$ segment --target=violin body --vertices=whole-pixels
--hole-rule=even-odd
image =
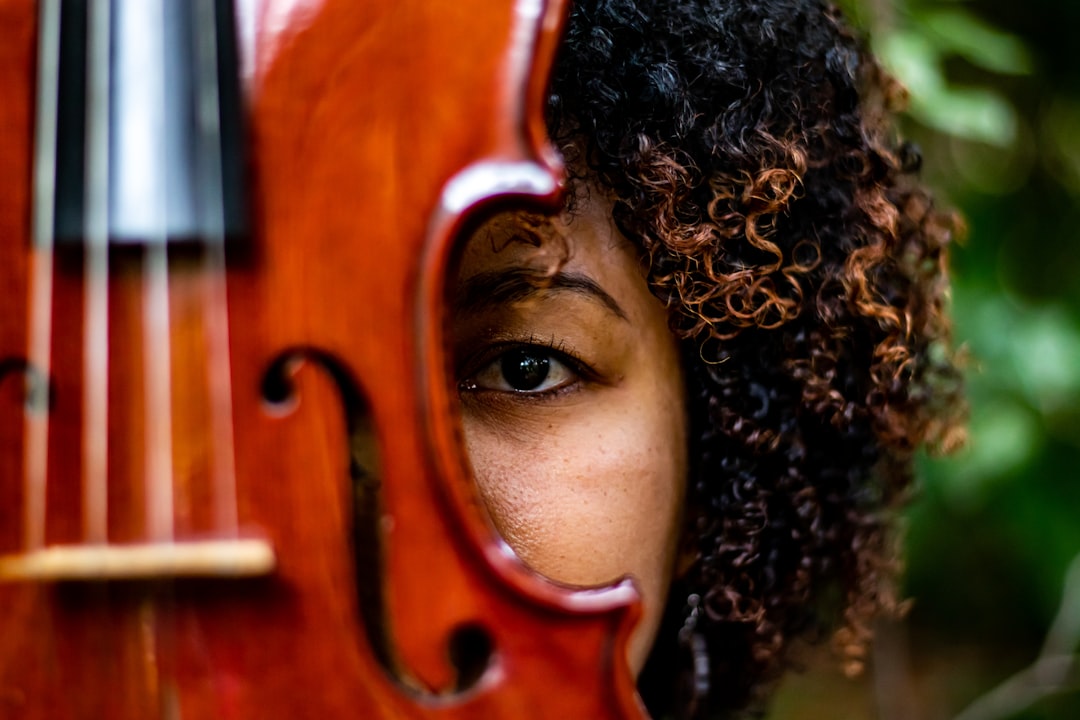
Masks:
[[[7,96],[0,106],[0,293],[0,629],[0,717],[42,720],[180,718],[643,718],[624,650],[639,608],[630,582],[588,592],[557,587],[527,572],[494,534],[471,485],[442,338],[444,281],[454,260],[454,239],[491,206],[514,201],[552,207],[559,195],[559,165],[543,131],[546,79],[557,45],[564,4],[555,0],[385,0],[264,0],[243,24],[250,233],[229,245],[43,245],[34,239],[41,141],[40,9],[33,0],[0,0],[0,80]],[[371,425],[378,470],[359,467],[351,437]]]

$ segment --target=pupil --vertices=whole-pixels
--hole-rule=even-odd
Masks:
[[[510,387],[516,390],[525,391],[534,389],[538,386],[547,378],[550,368],[550,362],[549,357],[526,350],[514,350],[504,355],[501,361],[501,368],[503,375]]]

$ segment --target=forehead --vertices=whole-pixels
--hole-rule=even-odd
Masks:
[[[611,214],[612,202],[598,193],[579,193],[570,209],[550,215],[524,210],[513,210],[500,212],[486,219],[466,240],[459,267],[459,277],[466,278],[473,274],[506,268],[526,268],[550,274],[560,270],[576,270],[598,277],[619,269],[625,271],[625,257],[634,257],[633,266],[637,266],[635,249],[616,228]]]
[[[651,293],[646,282],[646,269],[637,248],[620,233],[612,217],[613,203],[598,192],[576,197],[571,209],[554,216],[518,211],[500,213],[488,219],[467,240],[456,278],[450,289],[455,320],[468,321],[467,314],[478,321],[489,311],[546,311],[554,314],[543,322],[557,322],[556,314],[567,321],[602,308],[610,311],[601,324],[614,317],[634,325],[653,321],[661,304]],[[666,311],[660,309],[660,323],[666,326]]]

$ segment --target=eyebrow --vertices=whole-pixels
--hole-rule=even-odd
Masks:
[[[621,320],[628,321],[628,316],[615,299],[589,276],[571,271],[560,271],[553,274],[522,268],[481,272],[463,281],[454,295],[454,305],[457,312],[468,313],[493,304],[503,304],[517,302],[539,293],[564,291],[574,293],[598,303]]]

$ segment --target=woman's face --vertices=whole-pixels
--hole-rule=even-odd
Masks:
[[[625,575],[633,575],[643,594],[645,614],[632,639],[629,658],[635,674],[640,671],[652,644],[672,574],[686,483],[686,427],[684,389],[676,343],[667,326],[665,309],[649,291],[635,249],[613,226],[610,203],[594,191],[576,202],[574,211],[552,220],[522,213],[505,213],[487,222],[469,239],[452,292],[451,344],[459,379],[466,445],[481,494],[500,533],[527,565],[553,580],[574,585],[603,585]]]

